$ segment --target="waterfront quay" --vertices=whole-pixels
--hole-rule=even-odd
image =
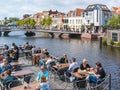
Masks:
[[[74,57],[75,57],[80,66],[80,63],[81,65],[83,59],[86,58],[91,67],[95,67],[95,63],[99,61],[100,62],[101,62],[106,72],[111,74],[111,90],[118,90],[120,89],[119,85],[120,87],[120,54],[119,56],[120,51],[119,49],[111,47],[103,47],[105,46],[100,47],[99,41],[95,40],[81,39],[73,39],[71,38],[67,39],[51,38],[45,37],[40,34],[35,36],[36,37],[28,37],[24,36],[24,32],[22,31],[17,31],[15,32],[10,32],[10,36],[6,37],[2,36],[1,38],[0,36],[0,44],[2,47],[4,43],[8,44],[9,48],[11,48],[11,43],[14,42],[18,45],[16,46],[22,45],[26,42],[28,42],[31,44],[36,46],[36,48],[40,47],[41,49],[46,48],[47,48],[51,55],[62,57],[62,54],[65,53],[67,54],[69,62],[73,56]],[[25,63],[23,68],[29,69],[30,68],[33,72],[34,70],[35,79],[37,76],[37,74],[40,69],[40,66],[36,66],[32,65],[31,61],[27,60],[23,57],[20,57],[19,61],[23,63]],[[52,88],[56,90],[57,89],[61,89],[65,90],[66,82],[56,79],[58,80],[54,81],[53,75],[51,79],[50,79],[52,83],[51,84]],[[71,84],[66,86],[68,87],[66,88],[70,89]]]

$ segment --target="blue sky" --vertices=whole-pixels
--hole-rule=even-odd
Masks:
[[[68,12],[70,10],[74,10],[76,8],[81,8],[85,9],[89,4],[103,4],[107,5],[110,9],[115,6],[119,6],[120,8],[120,0],[0,0],[0,20],[3,19],[5,18],[3,17],[17,17],[22,18],[22,15],[25,14],[34,14],[43,10],[48,10],[52,9],[53,10],[57,10],[63,12]]]

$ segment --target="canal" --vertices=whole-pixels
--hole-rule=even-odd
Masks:
[[[25,37],[23,33],[23,32],[18,31],[20,32],[12,32],[11,31],[10,36],[6,37],[0,37],[0,45],[4,45],[2,44],[6,43],[10,46],[12,42],[14,42],[18,45],[22,45],[23,43],[28,42],[31,44],[36,45],[38,47],[43,48],[47,48],[50,53],[51,54],[61,57],[63,53],[66,53],[68,56],[69,61],[71,58],[72,57],[76,57],[76,58],[79,63],[80,64],[84,58],[86,58],[91,66],[91,67],[95,67],[95,63],[98,61],[100,61],[103,65],[104,68],[107,73],[111,73],[112,75],[112,90],[120,90],[120,49],[111,47],[103,47],[105,46],[100,47],[99,42],[98,40],[94,41],[83,39],[68,39],[50,38],[44,37],[40,35],[38,35],[35,37]]]

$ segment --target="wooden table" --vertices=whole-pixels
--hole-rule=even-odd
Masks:
[[[11,62],[10,64],[13,66],[19,66],[24,64],[21,62]]]
[[[31,83],[27,85],[22,85],[15,87],[14,87],[9,90],[36,90],[36,88],[38,85],[38,83],[36,82],[32,82],[34,83]],[[26,86],[28,88],[23,88]]]
[[[31,53],[33,51],[31,50],[25,50],[22,52],[27,53]]]
[[[67,63],[62,64],[54,65],[53,67],[58,70],[69,67],[69,64]]]
[[[12,76],[13,75],[17,77],[22,77],[22,76],[34,74],[31,70],[25,70],[27,69],[23,70],[12,72]]]
[[[88,73],[88,71],[84,70],[80,70],[80,69],[76,72],[72,73],[72,75],[78,78],[83,78],[87,77]]]

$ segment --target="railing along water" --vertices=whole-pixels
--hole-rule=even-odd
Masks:
[[[111,74],[110,74],[106,75],[106,76],[103,81],[98,84],[91,86],[90,87],[88,90],[111,90]]]

